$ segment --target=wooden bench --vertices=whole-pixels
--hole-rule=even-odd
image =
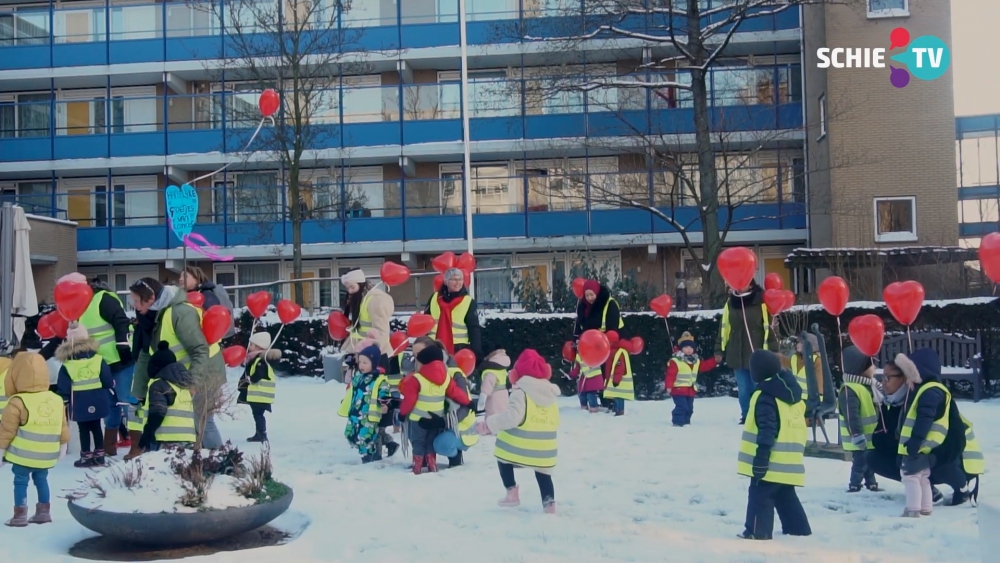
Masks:
[[[941,359],[942,369],[941,380],[946,381],[967,381],[972,385],[974,402],[980,402],[984,385],[981,355],[981,339],[978,333],[974,337],[944,333],[939,331],[911,332],[913,349],[929,348],[934,350]],[[885,339],[878,358],[881,366],[895,358],[897,354],[910,352],[907,334],[900,334]]]

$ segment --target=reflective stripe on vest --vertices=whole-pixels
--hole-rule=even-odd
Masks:
[[[88,307],[78,321],[86,328],[90,338],[96,341],[99,347],[98,354],[110,364],[120,362],[120,357],[117,350],[114,328],[100,314],[100,306],[104,295],[110,295],[122,306],[121,299],[115,293],[99,289],[94,295]]]
[[[730,318],[730,307],[728,303],[723,308],[722,319],[720,325],[721,351],[725,351],[728,344],[731,333]],[[765,304],[760,304],[764,334],[762,349],[767,350],[770,332],[770,317]],[[740,322],[740,327],[746,330]]]
[[[962,416],[962,420],[966,428],[966,447],[963,453],[963,468],[968,475],[982,475],[985,471],[985,458],[974,433],[972,423]]]
[[[470,403],[466,416],[458,422],[455,432],[465,446],[470,448],[479,443],[479,434],[475,431],[476,417],[475,409],[472,405],[472,400],[471,387],[466,377],[466,393]],[[449,368],[452,377],[465,377],[459,368]]]
[[[527,467],[548,468],[555,467],[558,453],[557,438],[559,423],[558,401],[544,408],[540,407],[526,394],[526,410],[524,422],[516,428],[501,431],[496,440],[494,456],[501,461]]]
[[[256,383],[250,383],[247,388],[247,394],[246,399],[248,403],[268,404],[272,404],[275,398],[276,384],[273,369],[265,360],[265,362],[267,376]],[[251,374],[255,373],[259,363],[263,361],[260,355],[254,361],[249,372]]]
[[[906,445],[911,436],[917,415],[917,406],[920,398],[925,391],[934,388],[942,390],[945,394],[945,407],[943,415],[940,419],[934,421],[918,450],[919,454],[926,454],[943,444],[948,432],[951,397],[950,392],[941,384],[937,382],[930,382],[921,386],[915,396],[907,413],[900,435],[898,450],[898,455],[908,455]]]
[[[69,360],[63,364],[71,380],[71,389],[73,393],[85,391],[101,389],[100,373],[104,360],[100,355],[96,355],[90,358]]]
[[[174,404],[170,406],[159,428],[155,431],[154,436],[157,442],[185,442],[192,443],[196,441],[195,422],[195,412],[191,392],[187,389],[181,388],[172,383],[167,382],[176,394]]]
[[[585,364],[581,356],[577,353],[576,360],[577,363],[580,367],[581,373],[584,379],[589,379],[594,377],[603,376],[602,366],[592,367]]]
[[[371,422],[378,422],[382,419],[381,406],[382,406],[379,400],[379,390],[383,382],[388,382],[387,376],[381,375],[376,378],[369,396],[368,405],[368,420]]]
[[[358,318],[350,329],[350,339],[359,341],[365,339],[369,331],[374,328],[368,309],[368,305],[371,293],[367,293],[362,300],[358,314]]]
[[[467,295],[461,297],[459,303],[451,311],[452,332],[453,345],[470,343],[467,325],[464,323],[472,303],[472,298]],[[436,339],[437,330],[442,311],[438,299],[439,293],[435,293],[431,300],[430,313],[435,322],[434,326],[428,337]]]
[[[792,405],[776,399],[777,410],[779,417],[779,430],[776,442],[772,448],[769,458],[768,470],[762,480],[767,482],[797,486],[805,486],[804,452],[808,434],[805,424],[805,403],[801,400]],[[739,451],[737,469],[738,474],[753,477],[753,461],[757,452],[757,438],[758,430],[755,420],[755,408],[762,391],[754,391],[746,420]]]
[[[27,413],[27,423],[19,427],[5,454],[5,460],[11,463],[34,469],[49,469],[55,466],[59,458],[60,440],[64,418],[64,409],[62,399],[54,393],[47,391],[42,392],[18,394],[13,395],[21,400]]]
[[[863,433],[867,441],[867,450],[874,450],[873,435],[878,423],[878,417],[871,392],[864,384],[847,382],[841,387],[841,394],[845,394],[849,388],[858,398],[860,405],[860,414]],[[845,451],[859,451],[858,447],[853,445],[848,422],[845,413],[839,412],[841,444]]]
[[[700,367],[700,359],[692,366],[685,361],[679,358],[671,358],[671,362],[677,367],[677,374],[674,387],[694,387]]]
[[[428,380],[419,373],[413,373],[414,377],[420,382],[420,388],[418,398],[416,403],[408,418],[410,421],[417,421],[423,418],[431,418],[432,413],[440,416],[444,416],[445,406],[446,391],[451,379],[451,374],[446,374],[445,380],[442,385],[436,385]]]
[[[486,375],[493,374],[497,381],[494,388],[494,392],[502,390],[506,391],[508,375],[507,369],[486,369],[481,373],[484,379]]]
[[[191,364],[189,354],[177,337],[172,322],[172,314],[173,308],[178,305],[171,305],[164,310],[160,319],[160,331],[159,340],[150,344],[149,354],[151,355],[155,353],[159,341],[165,341],[169,344],[169,349],[174,353],[176,358],[184,367],[189,369]],[[209,346],[209,357],[213,357],[220,352],[220,345],[217,343]],[[197,312],[200,322],[203,317],[203,313],[201,309],[193,306],[189,303],[184,303],[180,306],[190,306]]]
[[[794,354],[791,358],[790,362],[792,372],[800,386],[802,391],[802,399],[808,399],[807,373],[804,361],[800,367],[799,362],[800,354]],[[818,358],[818,354],[813,354],[812,357],[814,363]]]
[[[131,403],[128,407],[128,420],[127,418],[126,426],[129,431],[142,432],[144,429],[147,417],[146,414],[146,410],[144,406],[138,404],[132,405]]]
[[[396,356],[398,365],[399,367],[400,373],[390,374],[386,374],[390,387],[390,391],[398,391],[399,384],[404,376],[402,372],[402,366],[404,358],[404,354],[401,353]]]
[[[601,332],[607,332],[607,316],[609,308],[611,303],[614,302],[617,307],[618,303],[612,298],[610,296],[604,307],[602,313],[602,323],[600,328]],[[618,326],[615,330],[619,330],[624,328],[624,322],[621,316],[621,309],[619,305],[619,321]]]
[[[2,412],[8,403],[9,397],[5,395],[5,382],[8,371],[8,369],[0,370],[0,415],[2,415]]]
[[[631,366],[629,354],[623,349],[619,349],[615,354],[607,385],[604,391],[604,396],[606,399],[617,398],[628,400],[634,400],[634,389],[633,374]],[[620,359],[624,359],[625,365],[625,372],[617,388],[613,383],[614,374],[617,366]]]

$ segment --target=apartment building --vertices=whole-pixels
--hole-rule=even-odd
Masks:
[[[385,260],[401,261],[420,271],[439,252],[466,249],[466,210],[471,207],[475,253],[481,267],[502,269],[475,278],[480,301],[506,305],[516,301],[507,267],[534,268],[545,285],[562,283],[582,254],[671,292],[680,279],[697,293],[699,260],[686,249],[678,224],[699,241],[697,203],[690,193],[672,187],[678,171],[664,169],[650,153],[669,151],[678,168],[694,173],[693,107],[687,89],[669,85],[690,79],[682,65],[653,74],[646,63],[677,53],[666,42],[624,38],[578,41],[572,50],[552,38],[579,11],[607,10],[608,2],[565,0],[466,0],[469,73],[468,106],[463,108],[458,0],[353,0],[346,11],[334,0],[317,13],[319,30],[358,31],[352,46],[365,61],[334,81],[310,125],[322,129],[300,172],[304,276],[326,279],[358,266],[374,274]],[[0,190],[35,213],[76,221],[79,268],[122,289],[139,276],[170,276],[186,257],[165,221],[165,188],[191,182],[200,196],[196,231],[235,259],[228,263],[192,259],[225,285],[266,282],[291,276],[292,232],[286,186],[289,173],[276,158],[240,152],[257,123],[252,115],[261,85],[227,76],[216,63],[232,56],[234,26],[225,16],[234,0],[198,2],[90,0],[4,1],[0,13]],[[742,194],[740,204],[723,211],[733,218],[726,243],[754,246],[763,258],[760,271],[788,274],[781,260],[795,247],[920,242],[957,236],[957,222],[936,212],[955,203],[954,193],[937,185],[953,178],[954,160],[935,154],[953,127],[950,77],[895,92],[886,73],[815,69],[816,44],[884,45],[893,26],[949,37],[947,0],[867,0],[867,7],[799,6],[742,22],[710,74],[710,106],[729,193]],[[864,229],[834,211],[848,200],[880,228],[902,230],[911,214],[913,236],[857,237]],[[624,29],[666,38],[670,26],[658,15],[626,17]],[[308,286],[306,300],[313,307],[337,306],[339,298],[334,282]],[[394,290],[398,304],[427,300],[431,283],[426,277]],[[605,79],[605,86],[586,89],[551,89],[550,84],[568,74]],[[463,188],[463,112],[469,116],[471,200]],[[836,166],[841,145],[889,160]],[[834,118],[830,102],[855,96],[861,104]],[[920,141],[888,147],[887,137],[916,134]],[[729,0],[698,0],[703,11],[724,8]],[[668,0],[642,0],[637,5],[663,8]],[[637,88],[627,82],[657,82],[663,87]],[[919,122],[904,117],[920,104]],[[288,3],[270,2],[278,14]]]
[[[973,248],[978,246],[978,239],[990,233],[1000,231],[1000,115],[960,116],[956,120],[956,153],[958,173],[957,181],[959,229],[963,244]]]

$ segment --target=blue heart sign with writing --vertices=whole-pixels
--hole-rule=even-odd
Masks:
[[[190,184],[184,184],[180,187],[173,185],[169,186],[165,193],[167,213],[171,228],[174,233],[182,242],[191,232],[196,220],[198,211],[198,193]]]

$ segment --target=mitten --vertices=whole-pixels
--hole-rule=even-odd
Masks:
[[[121,363],[126,364],[131,363],[132,359],[131,348],[128,343],[116,343],[116,349],[119,355]]]
[[[859,450],[863,451],[867,449],[867,440],[864,434],[859,435],[851,437],[851,443]]]
[[[754,479],[761,480],[767,473],[769,466],[770,448],[766,448],[758,447],[758,451],[753,460],[752,473]]]

